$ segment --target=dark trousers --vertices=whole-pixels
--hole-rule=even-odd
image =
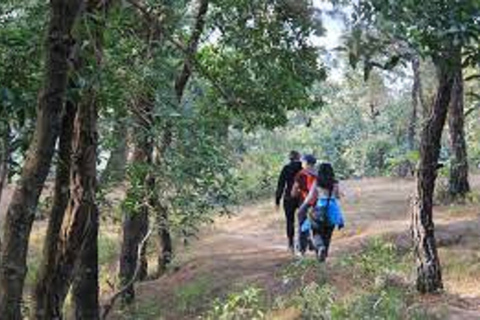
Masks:
[[[302,231],[301,229],[302,225],[305,221],[307,218],[308,211],[310,210],[310,206],[309,206],[303,210],[299,210],[298,213],[298,224],[299,232],[298,230],[299,250],[300,252],[305,253],[309,245],[310,239],[310,231]]]
[[[288,240],[289,246],[293,246],[294,242],[295,226],[295,213],[299,205],[299,203],[298,199],[286,198],[285,198],[283,203],[285,212],[286,222],[286,232]]]
[[[330,225],[325,224],[321,224],[318,228],[312,228],[313,240],[313,244],[316,250],[318,250],[323,247],[325,250],[325,257],[328,256],[328,252],[333,232],[335,227]]]

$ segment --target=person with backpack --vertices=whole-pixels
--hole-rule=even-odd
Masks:
[[[302,225],[307,219],[307,210],[316,203],[316,199],[314,196],[306,202],[307,196],[314,185],[317,178],[317,174],[315,170],[315,167],[317,160],[313,155],[305,155],[302,159],[302,165],[303,169],[296,175],[294,184],[292,188],[292,197],[299,198],[301,204],[305,202],[307,203],[307,207],[297,213],[299,229],[298,246],[299,253],[303,256],[309,246],[311,247],[309,230],[302,229]]]
[[[335,177],[335,174],[331,163],[322,163],[319,167],[316,181],[305,200],[301,206],[298,212],[307,212],[312,200],[315,199],[316,203],[313,210],[310,212],[309,217],[310,228],[313,235],[313,242],[317,255],[318,261],[323,262],[327,258],[332,235],[335,228],[342,229],[344,226],[344,221],[343,214],[338,201],[340,196],[339,184]]]
[[[289,155],[290,162],[283,167],[279,177],[276,191],[275,202],[277,209],[279,208],[281,200],[283,196],[283,204],[286,220],[286,232],[288,240],[288,249],[292,252],[294,251],[295,217],[295,213],[300,204],[298,197],[291,197],[291,190],[294,183],[294,179],[298,172],[302,169],[302,165],[300,161],[300,153],[296,151],[291,151]]]

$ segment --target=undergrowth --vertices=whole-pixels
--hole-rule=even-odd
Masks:
[[[283,275],[300,276],[304,272],[313,270],[322,273],[336,274],[352,288],[343,289],[343,293],[336,285],[334,277],[317,275],[314,281],[304,284],[287,301],[283,299],[281,308],[294,307],[300,310],[302,319],[340,320],[347,319],[383,319],[387,320],[406,319],[429,319],[428,315],[419,308],[413,308],[414,291],[408,284],[409,256],[400,254],[392,243],[376,238],[370,241],[360,252],[339,257],[337,261],[332,261],[328,271],[308,260],[304,263],[298,264],[298,269],[294,269],[293,265],[286,267]]]
[[[248,287],[241,291],[236,293],[232,293],[225,299],[217,299],[213,304],[211,310],[201,319],[208,320],[228,320],[247,319],[256,320],[265,319],[265,306],[262,295],[262,291],[255,287]]]

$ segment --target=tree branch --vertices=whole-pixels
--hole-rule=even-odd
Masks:
[[[180,41],[175,39],[169,35],[165,35],[166,39],[171,43],[178,49],[184,53],[189,60],[190,66],[195,68],[207,79],[220,94],[228,105],[236,107],[241,107],[242,101],[230,95],[214,77],[199,62],[194,55],[191,55],[189,50],[191,50],[189,46],[184,44]],[[137,0],[127,0],[127,2],[140,11],[145,17],[148,21],[154,24],[161,29],[161,21],[155,18],[151,12]],[[208,0],[201,0],[204,6],[205,14],[202,14],[200,9],[199,11],[199,15],[203,15],[203,20],[206,13],[208,2]],[[200,35],[198,35],[195,46],[198,46]],[[199,23],[205,24],[204,21],[199,22],[197,19],[197,27]],[[191,40],[195,39],[192,34]]]
[[[200,38],[204,28],[205,22],[205,18],[208,10],[209,0],[199,0],[199,6],[195,21],[194,28],[185,52],[186,56],[183,65],[182,69],[175,82],[175,89],[178,101],[181,101],[186,85],[190,77],[192,72],[191,65],[191,61],[194,55],[196,54]]]
[[[117,299],[126,292],[129,288],[131,286],[137,281],[138,276],[141,266],[140,261],[142,254],[143,249],[146,244],[148,239],[152,233],[152,229],[149,229],[147,233],[141,242],[137,250],[137,262],[136,266],[135,271],[131,279],[122,288],[112,295],[112,296],[104,306],[103,311],[101,318],[103,320],[105,320],[113,307]]]
[[[480,109],[480,103],[479,103],[474,106],[470,108],[465,112],[464,116],[465,118],[467,117],[475,111],[479,109]]]

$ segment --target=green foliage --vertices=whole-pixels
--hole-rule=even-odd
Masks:
[[[348,296],[342,296],[331,283],[325,283],[312,282],[301,288],[298,295],[293,297],[292,304],[301,310],[303,319],[326,319],[330,320],[341,319],[432,319],[421,310],[411,306],[414,293],[399,280],[408,269],[404,261],[405,257],[399,254],[392,243],[385,241],[375,237],[360,252],[347,255],[339,258],[334,267],[336,271],[346,276],[351,275],[360,282],[353,284]]]
[[[124,320],[160,320],[164,319],[162,316],[162,312],[159,302],[154,300],[146,302],[140,302],[135,304],[128,308],[123,309],[125,310],[115,312],[115,314],[119,319]]]
[[[407,134],[409,110],[411,106],[409,98],[409,87],[394,91],[386,86],[384,76],[377,72],[373,72],[368,82],[364,83],[360,72],[349,72],[346,79],[336,83],[330,82],[322,87],[318,86],[314,89],[315,94],[323,97],[325,104],[322,110],[306,112],[291,112],[288,126],[267,132],[260,130],[247,134],[233,133],[231,139],[241,160],[238,170],[240,178],[240,186],[249,196],[262,196],[267,192],[273,194],[281,167],[287,160],[287,155],[290,150],[297,150],[303,153],[313,153],[322,161],[332,162],[338,176],[342,178],[397,174],[397,165],[409,161],[411,169],[415,167],[418,157],[417,153],[408,151]]]
[[[36,114],[36,101],[43,73],[41,59],[43,52],[43,45],[47,6],[45,1],[7,1],[0,4],[0,53],[0,105],[0,135],[3,144],[3,137],[10,135],[8,146],[0,146],[0,152],[8,152],[12,154],[12,158],[10,162],[10,170],[12,175],[18,172],[30,139],[33,129],[33,125]]]
[[[350,319],[354,320],[361,319],[395,320],[408,319],[437,319],[418,308],[413,308],[409,307],[409,302],[411,298],[411,294],[407,291],[393,287],[389,287],[377,289],[372,292],[362,294],[355,296],[349,300],[341,301],[333,288],[328,286],[319,286],[315,283],[311,283],[302,290],[300,294],[294,301],[302,309],[302,318],[307,319],[338,320]]]
[[[309,37],[322,31],[315,19],[315,10],[309,1],[249,1],[217,0],[212,2],[211,19],[211,32],[219,32],[219,38],[214,42],[204,47],[198,54],[198,58],[209,78],[213,78],[217,84],[223,88],[223,92],[207,90],[207,97],[219,113],[227,115],[232,125],[249,129],[259,126],[272,128],[287,123],[287,111],[297,109],[309,110],[320,106],[320,98],[312,95],[310,89],[314,83],[325,79],[325,71],[318,61],[317,49],[310,44]],[[226,102],[223,106],[214,102],[219,100]]]
[[[184,285],[179,287],[175,291],[176,307],[180,312],[188,314],[197,309],[205,303],[207,302],[207,294],[209,290],[212,279],[203,277],[198,279],[195,279]]]
[[[99,233],[98,246],[98,257],[99,265],[107,265],[113,262],[118,255],[119,249],[119,241],[118,237],[111,236],[107,233]]]
[[[376,276],[381,276],[392,272],[405,271],[406,267],[401,257],[398,253],[393,243],[387,242],[379,238],[371,239],[363,250],[356,254],[351,254],[342,258],[340,261],[340,265],[344,267],[351,267],[355,269],[355,276],[361,279],[370,279],[375,280]]]
[[[216,300],[213,305],[211,310],[202,318],[208,320],[232,320],[249,319],[256,320],[265,319],[265,313],[261,295],[262,291],[260,289],[253,287],[248,287],[241,292],[231,294],[224,300]]]

